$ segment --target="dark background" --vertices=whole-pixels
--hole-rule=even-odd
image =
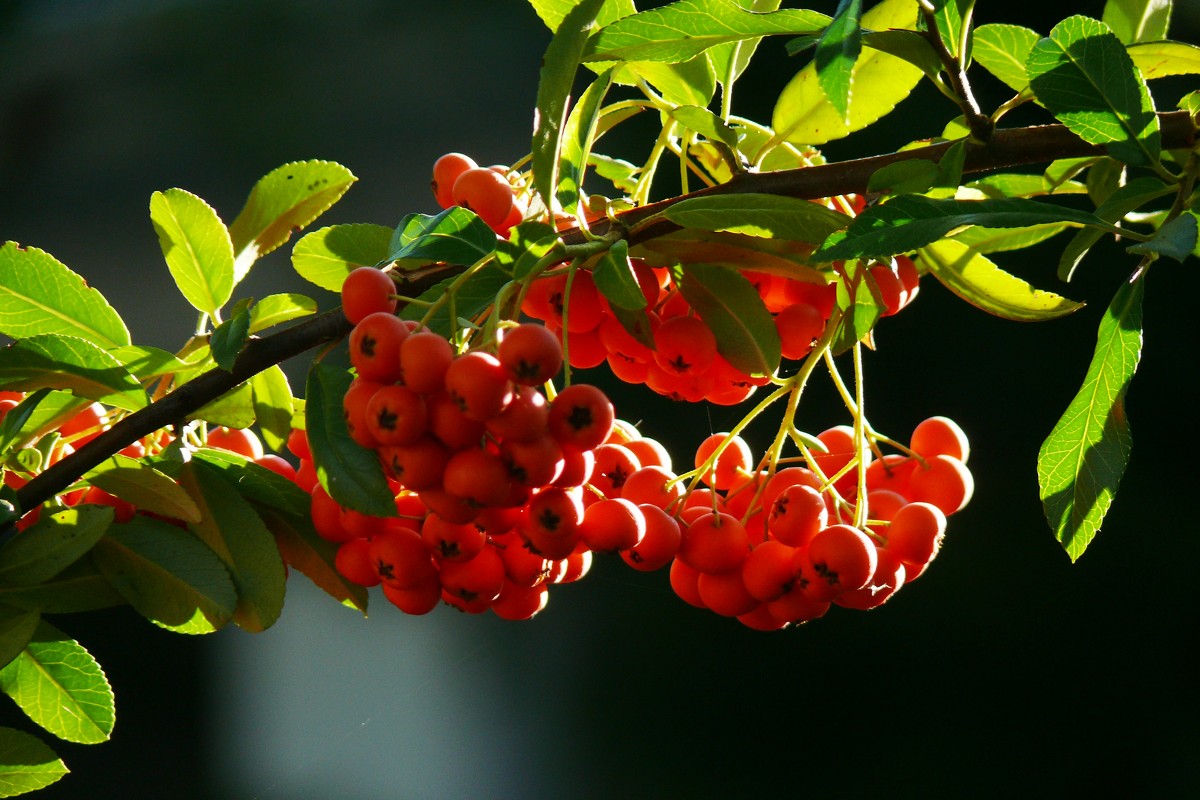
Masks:
[[[798,629],[767,635],[686,606],[668,590],[665,573],[643,575],[603,558],[580,585],[555,588],[547,612],[523,625],[440,610],[408,619],[382,600],[366,622],[293,579],[283,620],[258,637],[232,629],[204,639],[170,635],[121,610],[57,619],[103,663],[119,702],[113,741],[93,748],[52,742],[74,773],[40,796],[51,798],[601,797],[862,796],[879,791],[894,797],[1177,797],[1192,793],[1199,774],[1195,676],[1197,527],[1195,520],[1191,325],[1197,288],[1195,261],[1155,265],[1146,290],[1145,354],[1127,400],[1136,446],[1119,496],[1092,548],[1073,566],[1048,531],[1037,498],[1036,450],[1081,382],[1105,304],[1135,262],[1114,245],[1092,254],[1071,287],[1055,284],[1053,247],[1001,262],[1038,285],[1090,303],[1062,321],[1027,326],[992,318],[954,299],[929,278],[916,304],[878,328],[878,351],[867,356],[867,410],[874,427],[903,439],[923,417],[946,413],[971,435],[976,497],[951,523],[946,546],[929,572],[882,608],[868,613],[839,610]],[[550,35],[524,2],[439,2],[6,1],[0,4],[0,237],[47,250],[89,279],[125,317],[137,342],[174,348],[195,323],[164,268],[147,212],[150,193],[178,185],[203,197],[230,221],[256,178],[288,160],[323,158],[346,164],[361,180],[320,222],[396,223],[404,213],[435,211],[426,187],[431,163],[453,149],[487,163],[512,161],[527,151],[539,59]],[[685,407],[615,386],[619,412],[668,444],[681,462],[706,434],[734,424],[736,412]],[[954,111],[940,95],[920,92],[884,123],[827,149],[832,157],[877,153],[937,132]],[[741,112],[764,119],[780,86],[800,66],[771,41],[737,94]],[[260,264],[237,296],[292,290],[320,294],[290,272],[287,246]],[[1053,4],[983,3],[980,20],[1018,22],[1046,33],[1059,16]],[[799,424],[812,431],[849,420],[820,379],[806,395]],[[1175,38],[1197,41],[1197,4],[1177,3]],[[0,724],[32,729],[6,701]],[[981,76],[985,106],[1005,97]],[[1099,17],[1103,3],[1088,1],[1070,9]]]

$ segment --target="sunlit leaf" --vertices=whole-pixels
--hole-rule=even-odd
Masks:
[[[45,387],[68,391],[78,396],[133,411],[140,409],[148,403],[146,392],[132,375],[113,357],[87,340],[55,334],[29,336],[0,350],[0,382],[9,389],[28,392]]]
[[[82,338],[104,349],[130,344],[129,333],[120,317],[97,290],[88,286],[84,280],[48,253],[34,247],[23,247],[10,241],[0,245],[0,333],[17,340],[40,334],[58,334]]]
[[[25,650],[12,662],[0,671],[0,689],[15,701],[32,720],[49,732],[67,741],[85,744],[102,742],[110,737],[115,721],[115,712],[112,690],[100,666],[87,650],[47,622],[41,621]]]
[[[602,255],[591,270],[596,286],[610,304],[628,310],[645,309],[646,301],[628,258],[628,249],[625,241],[620,241]]]
[[[720,142],[732,149],[736,148],[738,143],[736,132],[717,115],[705,108],[694,106],[681,106],[672,110],[669,116],[679,122],[688,129],[702,135],[711,140]]]
[[[678,62],[686,61],[717,45],[772,35],[799,35],[821,31],[830,21],[829,17],[814,11],[789,9],[763,13],[750,12],[732,0],[679,0],[674,3],[625,17],[601,29],[587,44],[584,61],[655,61]]]
[[[213,315],[229,300],[234,284],[234,254],[229,232],[214,210],[202,199],[181,189],[171,189],[151,195],[150,216],[170,272],[185,299],[198,310]]]
[[[1127,48],[1129,55],[1146,80],[1150,80],[1178,75],[1193,74],[1200,74],[1200,47],[1182,42],[1170,41],[1151,41],[1132,45]]]
[[[1147,42],[1166,39],[1172,12],[1172,0],[1106,0],[1102,20],[1123,43]]]
[[[115,453],[83,476],[89,483],[143,510],[153,512],[163,516],[193,522],[200,520],[200,512],[190,496],[176,481],[147,462]]]
[[[832,233],[845,227],[850,221],[849,217],[812,201],[766,194],[733,194],[690,198],[673,204],[662,212],[662,216],[683,227],[717,231],[726,231],[768,238],[814,243],[822,242]]]
[[[292,266],[300,276],[322,288],[338,293],[347,275],[358,267],[377,265],[387,259],[394,230],[385,226],[372,224],[345,224],[326,227],[307,234],[298,241],[292,251]]]
[[[705,52],[713,69],[716,79],[727,88],[738,78],[747,67],[762,38],[756,37],[714,46]],[[740,5],[747,10],[759,13],[777,12],[782,0],[740,0]]]
[[[284,244],[293,233],[307,226],[337,201],[357,178],[342,165],[330,161],[311,160],[289,163],[273,170],[255,184],[242,210],[229,228],[235,253],[234,284],[240,282],[255,260]]]
[[[253,334],[278,324],[301,317],[315,314],[318,309],[317,303],[306,296],[294,293],[282,293],[265,296],[251,307],[249,332]]]
[[[1030,86],[1025,64],[1028,54],[1041,37],[1037,32],[1021,26],[1008,24],[987,24],[976,27],[973,32],[973,59],[1016,92],[1020,92]]]
[[[917,251],[921,261],[941,283],[968,302],[989,313],[1008,319],[1020,321],[1039,321],[1057,318],[1080,309],[1083,304],[1063,297],[1052,292],[1036,289],[1027,282],[1007,272],[966,244],[955,240],[945,240],[925,246]]]
[[[441,262],[469,265],[493,253],[497,245],[496,235],[489,226],[473,212],[463,207],[454,206],[435,215],[410,214],[403,218],[395,230],[388,246],[387,261],[408,261],[413,265]]]
[[[596,133],[602,102],[612,82],[612,73],[610,69],[601,74],[583,93],[568,117],[562,133],[560,153],[558,182],[555,193],[562,208],[573,211],[580,197],[585,169]]]
[[[272,451],[279,451],[284,447],[291,432],[291,420],[293,412],[293,397],[286,374],[277,364],[256,374],[249,381],[252,388],[255,417],[265,445]]]
[[[249,307],[246,302],[238,303],[230,317],[215,328],[210,337],[210,349],[217,366],[229,372],[233,371],[236,360],[249,339],[250,318]]]
[[[1121,42],[1103,23],[1077,14],[1062,21],[1032,48],[1025,64],[1031,87],[1041,102],[1070,130],[1088,143],[1105,145],[1110,155],[1128,164],[1143,165],[1156,163],[1160,147],[1158,123],[1148,90]]]
[[[1038,481],[1045,514],[1052,530],[1073,561],[1082,555],[1098,531],[1116,493],[1132,449],[1132,437],[1124,403],[1125,395],[1140,358],[1142,339],[1142,281],[1137,281],[1121,286],[1099,326],[1096,349],[1081,388],[1040,449],[1038,460]]]
[[[531,5],[541,19],[551,31],[557,31],[563,20],[572,8],[578,4],[578,0],[530,0]],[[636,12],[633,0],[606,0],[596,17],[597,26],[604,26],[615,20]]]

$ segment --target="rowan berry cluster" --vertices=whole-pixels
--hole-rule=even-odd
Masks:
[[[973,490],[973,479],[965,464],[969,446],[961,428],[945,417],[932,417],[915,428],[907,453],[873,458],[871,448],[856,446],[853,428],[841,425],[817,435],[825,450],[811,452],[811,466],[787,466],[772,472],[754,470],[751,450],[741,437],[715,434],[698,447],[695,461],[707,488],[692,492],[678,513],[683,526],[682,542],[669,570],[672,588],[687,603],[738,619],[753,629],[774,630],[820,617],[834,604],[860,610],[879,606],[906,583],[916,579],[939,552],[948,517],[967,505]],[[864,465],[860,496],[859,461]]]
[[[509,179],[509,170],[503,166],[480,167],[471,157],[458,153],[449,153],[439,158],[434,164],[431,188],[439,205],[444,209],[459,206],[472,210],[500,236],[507,236],[510,229],[520,222],[526,213],[526,206]]]

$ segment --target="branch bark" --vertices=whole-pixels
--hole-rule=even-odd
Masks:
[[[16,493],[20,509],[31,509],[61,492],[80,476],[141,437],[188,418],[199,409],[269,367],[346,336],[351,327],[338,308],[273,335],[251,341],[240,354],[231,372],[216,368],[192,380],[139,412],[134,413],[31,480]],[[908,159],[939,160],[951,144],[943,143],[906,151],[800,169],[766,173],[741,173],[727,183],[630,210],[617,216],[618,224],[630,229],[681,200],[701,196],[747,193],[771,194],[806,199],[865,192],[870,176],[884,166]],[[994,131],[987,143],[968,143],[963,172],[971,174],[1076,157],[1104,154],[1104,147],[1085,143],[1060,124]],[[1158,114],[1164,149],[1190,149],[1196,146],[1197,124],[1186,111]],[[406,276],[402,289],[411,296],[464,269],[457,265],[437,265]],[[676,225],[661,219],[639,228],[630,243],[649,240],[678,230]],[[562,233],[566,243],[582,243],[583,234],[576,229]],[[591,226],[593,234],[605,234],[612,224],[604,220]]]

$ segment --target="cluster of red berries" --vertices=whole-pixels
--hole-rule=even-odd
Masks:
[[[526,206],[509,179],[509,170],[503,166],[480,167],[471,157],[458,153],[448,153],[434,163],[431,187],[437,202],[443,209],[460,206],[473,211],[500,236],[507,237],[509,230],[521,221],[526,211]]]
[[[837,426],[817,435],[826,450],[811,454],[815,469],[790,465],[771,474],[755,469],[751,449],[741,437],[714,433],[696,451],[696,465],[706,486],[685,496],[671,474],[659,475],[655,485],[666,493],[658,497],[682,524],[682,537],[670,568],[671,587],[687,603],[738,619],[753,629],[774,630],[823,616],[832,604],[857,609],[875,608],[922,573],[940,549],[948,516],[965,507],[973,492],[973,479],[965,464],[969,446],[961,428],[945,417],[932,417],[914,429],[908,454],[872,459],[870,449],[856,447],[853,428]],[[866,497],[858,498],[858,452],[863,454]],[[640,486],[642,478],[637,471],[626,482]],[[854,526],[859,503],[866,504],[857,518],[866,522]]]

